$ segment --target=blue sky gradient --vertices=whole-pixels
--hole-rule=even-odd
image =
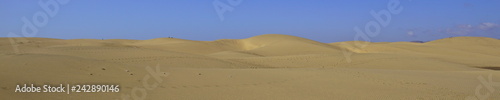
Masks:
[[[392,0],[243,0],[237,5],[232,5],[226,0],[144,0],[140,2],[136,0],[72,0],[65,4],[59,4],[59,8],[54,17],[49,17],[46,24],[36,28],[39,30],[32,36],[65,39],[80,39],[84,38],[97,39],[136,39],[141,40],[165,37],[172,37],[193,40],[210,41],[220,39],[241,39],[263,34],[287,34],[306,38],[326,43],[355,40],[356,32],[352,29],[357,26],[364,30],[365,24],[376,19],[369,12],[387,9],[387,5]],[[398,14],[393,14],[387,27],[381,27],[379,35],[369,38],[373,42],[415,41],[413,40],[427,41],[455,36],[478,36],[500,38],[500,0],[398,0],[403,10]],[[0,0],[0,37],[6,37],[10,33],[22,35],[23,24],[22,17],[31,20],[35,13],[40,11],[46,13],[38,2],[57,2],[57,0]],[[214,1],[219,1],[231,7],[234,11],[228,11],[223,14],[224,20],[220,19],[213,4]]]

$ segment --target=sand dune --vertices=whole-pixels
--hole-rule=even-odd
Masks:
[[[145,68],[158,66],[166,77],[162,77],[156,88],[146,90],[146,94],[141,96],[148,100],[170,99],[175,100],[193,99],[216,100],[232,100],[236,99],[247,100],[321,100],[344,99],[422,100],[461,100],[467,98],[476,98],[476,86],[483,84],[476,78],[491,75],[494,82],[500,81],[500,73],[496,70],[500,69],[500,40],[491,38],[477,37],[459,37],[447,38],[423,43],[401,42],[384,43],[356,41],[352,41],[333,43],[323,43],[303,38],[293,36],[276,34],[268,34],[242,39],[224,39],[213,41],[198,41],[170,38],[161,38],[146,40],[136,40],[114,39],[103,40],[91,39],[77,39],[69,40],[42,38],[22,38],[26,41],[9,42],[9,38],[0,38],[0,100],[38,99],[69,99],[76,100],[99,99],[122,99],[122,95],[130,95],[134,88],[143,88],[144,81],[154,83],[143,78],[151,74]],[[31,83],[38,84],[120,84],[122,92],[117,93],[14,93],[15,85]],[[500,87],[493,87],[497,89],[486,99],[493,100],[500,99]],[[366,47],[361,48],[343,45],[344,44],[367,43]],[[353,61],[347,62],[343,50],[354,53],[348,57]],[[480,93],[489,93],[484,88]],[[19,51],[14,50],[13,45],[17,47]]]

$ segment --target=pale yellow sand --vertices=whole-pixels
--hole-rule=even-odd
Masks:
[[[340,43],[322,43],[298,37],[274,34],[269,34],[243,39],[227,39],[212,41],[195,41],[171,38],[162,38],[147,40],[127,40],[117,39],[105,40],[83,39],[68,40],[39,38],[26,38],[27,41],[17,42],[19,52],[15,52],[8,38],[0,38],[0,100],[52,100],[56,99],[85,100],[93,99],[106,100],[121,100],[123,95],[129,95],[135,93],[147,100],[301,100],[350,100],[354,99],[391,100],[459,100],[476,98],[476,88],[481,87],[477,93],[484,94],[490,93],[486,100],[500,100],[500,84],[493,86],[494,91],[490,92],[477,77],[488,79],[489,74],[494,82],[500,82],[500,72],[491,69],[500,68],[500,40],[496,39],[480,37],[458,37],[442,39],[424,43],[397,42],[391,43],[371,43],[362,48],[350,47],[342,44],[352,44],[357,43],[352,41]],[[40,85],[47,84],[117,84],[121,86],[119,93],[14,93],[16,85],[32,83]],[[157,64],[162,72],[161,82],[155,81],[145,67],[156,68]],[[149,89],[144,89],[144,76],[151,78],[146,83],[160,83],[156,87]],[[343,50],[354,53],[349,57],[353,62],[347,62]],[[132,92],[133,88],[145,90],[141,92]]]

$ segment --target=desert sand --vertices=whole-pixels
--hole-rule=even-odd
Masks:
[[[492,100],[500,100],[500,84],[491,84],[487,86],[479,79],[500,83],[500,40],[491,38],[479,37],[457,37],[441,39],[423,43],[401,42],[380,42],[370,43],[363,48],[341,45],[365,41],[351,41],[332,43],[323,43],[294,36],[274,34],[268,34],[242,39],[224,39],[212,41],[198,41],[170,38],[161,38],[146,40],[109,39],[105,40],[89,39],[74,39],[70,40],[41,38],[30,38],[14,43],[18,47],[18,51],[14,50],[9,38],[0,38],[0,100],[126,100],[127,96],[135,95],[136,99],[153,100],[359,100],[462,100],[466,99],[473,100],[479,99]],[[15,93],[16,85],[23,84],[113,84],[120,85],[120,91],[116,93]],[[160,80],[153,79],[147,67],[161,70]],[[349,56],[351,62],[347,61],[343,51],[353,54]],[[144,83],[157,85],[145,90]],[[145,81],[146,76],[150,79]]]

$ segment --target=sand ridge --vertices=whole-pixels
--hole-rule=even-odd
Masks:
[[[475,95],[475,88],[481,83],[476,77],[492,75],[493,81],[500,81],[500,73],[495,69],[500,68],[500,40],[491,38],[477,37],[456,37],[437,40],[424,43],[402,42],[370,42],[365,48],[351,48],[340,44],[345,43],[352,44],[357,41],[351,41],[332,43],[323,43],[295,36],[276,34],[268,34],[242,39],[223,39],[212,41],[197,41],[173,38],[160,38],[144,40],[109,39],[105,40],[93,39],[74,39],[70,40],[43,38],[28,38],[21,42],[11,43],[8,38],[0,38],[0,99],[4,100],[35,99],[70,99],[74,100],[87,99],[122,99],[121,96],[131,92],[134,87],[141,87],[143,83],[143,77],[149,74],[145,68],[149,66],[160,66],[161,70],[169,73],[157,87],[147,91],[145,98],[150,100],[167,99],[180,100],[187,99],[232,100],[236,99],[249,100],[261,99],[268,100],[284,99],[293,100],[372,99],[396,100],[407,99],[433,99],[454,100],[467,98]],[[79,93],[71,94],[45,93],[13,93],[15,85],[25,83],[48,84],[66,83],[71,84],[85,83],[92,84],[121,84],[122,93]],[[497,91],[487,98],[493,100],[500,98],[500,87],[495,87]],[[353,62],[347,62],[342,50],[354,53],[350,57]],[[19,52],[14,50],[12,44],[17,45]]]

